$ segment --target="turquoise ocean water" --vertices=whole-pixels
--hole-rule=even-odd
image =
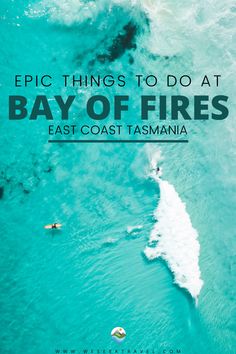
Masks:
[[[210,353],[219,354],[236,353],[235,260],[235,176],[236,150],[234,89],[235,49],[235,1],[135,1],[78,1],[74,0],[12,1],[2,0],[0,4],[1,32],[0,62],[1,144],[1,256],[0,260],[1,280],[0,304],[1,308],[1,353],[37,354],[52,353],[57,349],[154,349],[159,352],[181,349],[182,353]],[[43,117],[36,122],[7,120],[7,97],[11,94],[25,94],[31,102],[36,94],[44,94],[48,96],[74,94],[76,89],[60,87],[58,77],[62,74],[92,74],[104,75],[110,73],[116,76],[123,72],[129,79],[127,88],[117,90],[137,97],[145,91],[135,89],[132,74],[181,75],[187,73],[195,79],[193,85],[187,89],[179,87],[172,91],[191,96],[200,93],[212,95],[225,94],[230,97],[230,117],[224,121],[192,122],[187,123],[190,143],[186,144],[109,144],[89,145],[48,143],[47,123]],[[14,89],[14,74],[52,74],[55,86],[47,89],[40,88]],[[159,228],[156,218],[160,221],[165,257],[149,260],[144,253],[151,235],[157,236],[155,227]],[[204,74],[222,74],[221,88],[200,89],[196,82]],[[150,164],[161,152],[164,185],[149,176]],[[123,44],[109,57],[109,49],[126,29],[133,31],[133,39],[125,49]],[[111,340],[110,333],[116,325],[125,328],[128,337],[119,345]],[[44,225],[59,220],[63,225],[62,230],[54,234],[43,229]],[[193,286],[183,286],[199,293],[197,306],[187,289],[181,288],[186,277],[189,282],[194,279]],[[171,94],[161,81],[154,94]],[[98,92],[112,98],[117,88],[106,89],[100,88]],[[94,94],[94,90],[82,88],[78,93],[82,98]],[[134,123],[137,102],[134,98],[129,120]],[[81,120],[85,122],[84,113],[80,107]],[[127,232],[135,226],[140,226],[136,231]]]

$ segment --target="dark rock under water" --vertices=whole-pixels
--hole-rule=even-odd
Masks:
[[[2,199],[4,194],[4,187],[1,186],[0,189],[0,199]]]
[[[111,46],[108,48],[108,52],[105,54],[101,54],[97,55],[97,59],[99,62],[103,63],[107,61],[112,62],[119,58],[128,50],[132,49],[136,49],[136,45],[135,41],[138,30],[137,25],[131,22],[128,23],[128,24],[123,27],[122,32],[117,35],[114,39]]]

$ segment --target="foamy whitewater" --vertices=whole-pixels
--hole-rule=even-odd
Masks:
[[[203,65],[211,61],[210,57],[205,55],[202,49],[203,45],[214,48],[216,51],[220,48],[225,51],[225,60],[230,66],[235,64],[232,56],[234,53],[234,36],[232,36],[232,28],[229,29],[228,22],[234,21],[235,15],[235,2],[232,0],[227,0],[223,2],[198,0],[191,1],[191,6],[189,6],[189,1],[185,0],[179,2],[164,0],[102,0],[98,1],[74,0],[42,0],[28,7],[26,14],[33,17],[44,16],[48,16],[52,22],[59,23],[70,26],[87,21],[93,23],[101,13],[110,13],[114,7],[125,8],[137,23],[143,23],[143,17],[140,21],[140,14],[145,14],[149,21],[149,27],[150,31],[148,35],[142,43],[142,48],[146,47],[149,51],[158,55],[174,55],[191,50],[193,57],[193,67],[198,68],[200,63]],[[225,36],[231,44],[231,48],[224,49],[226,45]],[[215,61],[216,67],[221,68],[221,62]],[[213,22],[212,20],[212,13],[216,14]],[[103,22],[108,22],[106,14]],[[209,69],[214,73],[214,67]],[[211,30],[214,25],[214,31]],[[204,36],[201,34],[204,30]],[[215,35],[217,32],[217,39]]]
[[[32,7],[30,7],[29,15],[34,16],[38,16],[49,15],[50,19],[56,22],[60,22],[68,26],[88,20],[94,21],[98,14],[105,10],[109,12],[115,6],[119,6],[126,7],[132,9],[134,16],[140,11],[146,12],[149,16],[156,14],[158,7],[156,1],[150,0],[143,1],[137,0],[103,0],[98,2],[94,1],[72,0],[42,0],[41,2],[37,3]]]
[[[192,225],[189,215],[184,204],[174,187],[167,181],[163,180],[153,171],[157,165],[160,159],[160,155],[158,151],[153,156],[150,163],[152,171],[150,175],[159,185],[160,191],[160,200],[154,214],[156,222],[151,232],[148,245],[144,251],[147,258],[151,260],[161,257],[166,261],[170,269],[174,275],[175,283],[181,287],[187,289],[194,299],[197,300],[201,290],[203,283],[199,266],[199,262],[200,246],[198,240],[198,234]]]

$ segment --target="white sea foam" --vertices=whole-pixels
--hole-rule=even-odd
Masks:
[[[151,177],[159,184],[160,190],[160,200],[154,215],[156,222],[150,234],[149,243],[144,252],[148,259],[152,260],[159,257],[163,258],[167,263],[174,275],[175,282],[181,287],[187,289],[193,298],[197,299],[200,293],[203,283],[200,272],[199,263],[200,246],[198,240],[198,234],[192,225],[189,215],[184,204],[173,185],[166,181],[156,176],[155,172],[151,172]],[[151,170],[161,154],[157,151],[150,160]]]
[[[69,26],[89,20],[93,21],[102,12],[106,13],[113,10],[111,9],[117,6],[125,8],[129,13],[135,17],[137,16],[136,20],[140,19],[139,13],[145,13],[149,19],[154,19],[158,11],[158,6],[156,0],[103,0],[97,1],[91,0],[87,1],[81,0],[42,0],[37,3],[30,6],[26,12],[27,16],[34,17],[47,16],[54,22],[60,23]],[[159,7],[159,13],[165,13],[166,10]]]
[[[117,238],[109,237],[105,240],[105,242],[103,243],[108,244],[114,244],[119,240]]]
[[[140,231],[143,227],[143,225],[135,225],[131,226],[127,226],[127,233],[130,234],[140,232]]]
[[[30,16],[41,16],[48,15],[53,22],[57,22],[62,23],[69,26],[73,25],[77,23],[81,23],[87,20],[95,20],[98,15],[102,12],[106,13],[112,10],[113,6],[121,6],[135,12],[140,9],[137,5],[141,3],[139,0],[103,0],[97,1],[89,0],[91,1],[75,0],[41,0],[40,2],[30,8],[27,13]]]
[[[109,21],[107,14],[114,7],[118,6],[123,7],[138,24],[143,28],[143,17],[139,15],[144,12],[149,21],[150,32],[141,41],[141,47],[146,49],[152,53],[158,55],[166,55],[170,56],[178,54],[183,55],[191,55],[192,59],[191,64],[191,68],[195,68],[198,72],[199,67],[208,67],[207,72],[216,72],[217,68],[222,70],[222,61],[220,53],[224,52],[225,70],[225,74],[229,73],[228,66],[235,65],[234,59],[235,49],[234,42],[236,33],[233,26],[235,15],[235,0],[218,1],[212,0],[206,2],[205,0],[184,0],[180,3],[179,1],[161,0],[102,0],[98,1],[90,0],[41,0],[29,8],[26,12],[29,16],[47,16],[54,22],[60,23],[69,26],[89,20],[94,22],[99,14],[104,13],[104,21]],[[215,65],[212,67],[212,57],[209,53],[215,53]]]

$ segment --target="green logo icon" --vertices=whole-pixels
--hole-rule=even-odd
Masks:
[[[126,335],[126,334],[125,330],[121,327],[116,327],[112,330],[111,335],[114,341],[119,343],[123,341],[125,339]]]

